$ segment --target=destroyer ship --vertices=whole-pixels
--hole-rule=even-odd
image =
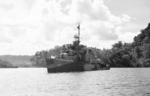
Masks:
[[[78,34],[74,36],[74,39],[73,44],[69,44],[63,45],[63,49],[64,49],[62,53],[58,56],[54,58],[51,57],[47,58],[46,59],[47,69],[48,73],[54,73],[71,72],[80,72],[85,71],[102,70],[109,70],[111,65],[102,63],[100,59],[96,57],[93,51],[92,52],[92,48],[89,48],[84,45],[80,44],[80,23],[77,27],[78,31]]]

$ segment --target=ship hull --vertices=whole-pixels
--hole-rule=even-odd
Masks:
[[[101,67],[94,64],[92,64],[94,65],[88,64],[85,62],[81,62],[77,61],[77,62],[65,60],[53,59],[47,58],[46,61],[47,65],[47,69],[48,73],[55,73],[70,72],[79,72],[86,71],[101,70],[109,70],[109,68],[107,67]]]

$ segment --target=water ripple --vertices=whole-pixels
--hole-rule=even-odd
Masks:
[[[21,68],[17,69],[1,69],[0,72],[0,96],[150,96],[150,81],[149,83],[150,77],[150,72],[149,68],[120,68],[122,69],[113,68],[110,70],[97,71],[87,72],[66,73],[47,74],[47,70],[44,68]]]

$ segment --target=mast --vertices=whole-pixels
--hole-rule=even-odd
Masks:
[[[78,40],[80,43],[80,22],[78,26],[77,25],[78,31]]]

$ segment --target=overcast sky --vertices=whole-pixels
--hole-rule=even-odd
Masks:
[[[0,55],[4,55],[8,54],[15,55],[33,55],[36,51],[45,50],[52,48],[56,45],[60,45],[70,43],[72,43],[73,37],[77,32],[77,25],[79,21],[81,24],[81,43],[86,45],[103,49],[104,48],[111,48],[112,44],[119,41],[126,42],[133,42],[133,37],[140,33],[140,30],[145,28],[150,21],[150,0],[0,0]]]

